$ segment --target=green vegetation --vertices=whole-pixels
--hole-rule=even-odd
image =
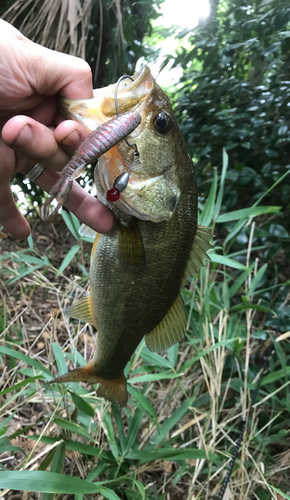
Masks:
[[[272,342],[273,352],[254,407],[227,491],[227,498],[268,500],[290,498],[289,463],[290,436],[289,349],[290,326],[289,227],[289,92],[290,8],[286,0],[255,0],[249,5],[244,0],[212,1],[212,16],[190,33],[179,32],[182,47],[167,61],[183,68],[183,75],[172,96],[179,122],[195,161],[199,186],[199,223],[214,227],[215,243],[210,260],[182,293],[188,320],[186,339],[160,355],[150,352],[142,342],[127,367],[129,404],[122,409],[97,397],[91,388],[72,383],[62,386],[48,384],[55,375],[85,363],[95,349],[93,328],[62,316],[61,310],[87,287],[90,245],[78,235],[79,221],[63,211],[64,224],[52,230],[45,247],[40,245],[42,233],[0,255],[0,358],[3,370],[2,402],[0,412],[0,485],[9,500],[9,489],[36,492],[33,498],[91,500],[106,498],[114,500],[185,500],[217,498],[242,425],[242,415],[246,418],[265,354]],[[141,8],[148,21],[154,9],[151,2],[121,3],[126,46],[131,48],[129,10]],[[118,78],[111,72],[117,48],[109,55],[102,54],[101,61],[109,61],[105,84]],[[132,73],[136,58],[149,50],[137,44],[125,70]],[[65,250],[62,256],[52,249],[54,238],[62,240]],[[42,202],[40,193],[29,202]]]
[[[15,318],[8,314],[10,308],[16,312],[18,308],[9,297],[1,312],[2,332],[1,355],[7,367],[4,377],[3,400],[1,411],[1,452],[18,456],[15,471],[9,470],[9,462],[3,461],[0,482],[2,488],[43,492],[43,499],[65,498],[57,494],[74,494],[74,498],[145,499],[165,499],[168,492],[172,499],[181,491],[184,498],[206,498],[207,491],[218,491],[241,426],[241,414],[246,416],[259,371],[263,363],[261,355],[275,336],[275,321],[283,322],[284,331],[290,330],[287,302],[288,283],[266,282],[267,265],[254,256],[262,249],[253,246],[257,220],[279,212],[279,207],[261,205],[261,200],[252,208],[220,214],[229,159],[224,151],[223,171],[219,182],[215,176],[206,204],[199,207],[201,223],[232,225],[222,246],[217,246],[211,254],[211,260],[183,293],[188,319],[188,327],[185,341],[160,354],[150,352],[142,342],[125,370],[129,380],[130,403],[123,409],[97,398],[90,388],[71,383],[63,387],[47,383],[53,379],[52,372],[65,373],[67,366],[84,365],[84,350],[91,353],[94,347],[82,324],[72,320],[63,322],[58,308],[49,309],[48,321],[41,320],[32,346],[27,348],[26,339],[34,306],[32,292],[35,286],[62,308],[88,279],[79,254],[64,257],[61,274],[50,264],[50,256],[43,257],[38,254],[30,237],[28,248],[2,256],[1,280],[12,296],[25,297],[26,310],[21,306]],[[269,372],[264,378],[255,409],[246,431],[241,458],[237,461],[230,486],[236,499],[242,493],[244,499],[247,491],[261,499],[275,497],[275,475],[279,474],[279,489],[287,491],[288,483],[286,464],[289,442],[289,346],[286,335],[275,342]],[[32,423],[15,430],[10,426],[13,418],[29,409],[35,415]],[[249,245],[241,251],[233,252],[229,249],[244,232],[250,232]],[[46,338],[53,338],[41,352],[32,357],[29,351],[46,331]],[[64,219],[75,237],[78,220],[66,214]],[[37,419],[36,404],[45,409]],[[73,273],[66,268],[74,263]]]

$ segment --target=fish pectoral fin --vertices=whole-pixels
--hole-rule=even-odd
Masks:
[[[95,239],[95,238],[98,233],[94,230],[88,226],[86,224],[82,223],[78,231],[81,236]]]
[[[82,382],[90,384],[100,384],[100,385],[96,392],[97,396],[102,397],[110,401],[118,404],[122,406],[126,404],[128,399],[127,386],[127,382],[124,373],[117,379],[108,380],[104,379],[96,374],[97,372],[96,366],[91,362],[84,366],[71,371],[50,381],[50,383]]]
[[[120,223],[118,232],[119,236],[119,257],[124,266],[132,266],[138,268],[138,269],[147,267],[146,266],[145,254],[142,237],[138,224],[137,219],[135,222],[128,226]]]
[[[212,232],[212,228],[202,226],[198,226],[194,241],[190,255],[184,275],[183,282],[182,280],[183,285],[194,275],[195,275],[200,267],[204,266],[203,260],[208,258],[207,251],[214,247],[209,243],[213,236]]]
[[[100,385],[96,392],[97,396],[102,397],[114,403],[116,403],[122,406],[126,404],[128,399],[127,386],[127,382],[125,377],[123,373],[118,379],[107,380],[103,379],[99,379]]]
[[[184,338],[186,323],[186,317],[183,302],[180,294],[179,294],[168,312],[162,320],[157,326],[157,327],[145,336],[146,345],[151,351],[156,352],[166,349],[180,341]]]
[[[83,297],[79,300],[73,304],[69,306],[63,311],[65,315],[66,315],[75,319],[81,320],[86,322],[96,327],[97,329],[96,323],[93,317],[92,312],[91,303],[91,299],[90,295],[86,295],[88,296]]]

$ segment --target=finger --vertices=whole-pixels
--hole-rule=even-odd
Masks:
[[[84,99],[93,97],[92,76],[90,67],[86,61],[77,57],[54,51],[30,41],[27,45],[27,38],[25,44],[25,53],[27,57],[27,65],[28,67],[27,78],[35,92],[42,95],[52,95],[59,93],[64,96],[71,99]]]
[[[7,231],[14,237],[18,239],[26,239],[30,234],[31,230],[29,224],[24,217],[20,212],[17,207],[13,197],[9,182],[0,182],[0,222]]]
[[[80,221],[90,227],[94,230],[101,233],[107,232],[112,229],[114,222],[114,217],[111,211],[98,200],[84,190],[78,183],[74,181],[73,184],[72,190],[66,203],[65,204],[66,208],[73,212]],[[46,168],[41,175],[36,179],[36,183],[43,189],[49,192],[52,187],[61,175]]]
[[[88,135],[88,133],[84,127],[79,123],[72,120],[65,120],[60,123],[56,128],[54,132],[56,140],[65,151],[71,156],[72,156],[80,145],[85,139]]]
[[[70,157],[58,143],[52,130],[40,123],[35,121],[31,118],[26,116],[18,115],[7,121],[2,130],[2,137],[5,143],[26,158],[34,162],[39,162],[48,167],[54,170],[60,171],[68,162]],[[73,143],[76,147],[81,143],[83,135],[83,127],[75,122],[74,133]],[[16,168],[26,174],[27,170],[20,156],[18,155],[19,160]]]

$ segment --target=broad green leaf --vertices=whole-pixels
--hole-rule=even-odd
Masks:
[[[128,380],[128,384],[133,384],[141,382],[150,382],[158,380],[174,379],[180,377],[181,375],[174,373],[170,373],[163,372],[159,374],[150,374],[142,375],[135,377],[133,377]]]
[[[109,452],[103,451],[99,448],[94,446],[84,444],[77,441],[70,440],[64,439],[68,450],[72,451],[76,451],[80,453],[80,454],[92,456],[101,457],[108,461],[113,459],[112,454]],[[55,438],[46,436],[42,436],[39,441],[49,444],[54,444],[59,438]],[[35,441],[39,440],[39,435],[32,436],[28,435],[27,438]]]
[[[118,461],[119,457],[119,453],[117,444],[115,436],[112,422],[111,417],[109,413],[106,413],[103,418],[103,422],[105,427],[107,431],[106,437],[112,453],[116,461]]]
[[[17,255],[17,260],[28,264],[32,264],[39,265],[40,267],[44,265],[49,265],[49,262],[46,256],[44,256],[41,258],[37,257],[27,254],[19,254],[21,255]]]
[[[176,366],[178,356],[179,348],[179,344],[177,343],[168,348],[168,356],[171,366],[174,367]]]
[[[248,292],[248,296],[252,296],[254,293],[260,282],[262,278],[265,273],[268,266],[267,264],[264,264],[257,272],[255,276],[253,278]]]
[[[223,150],[223,160],[222,175],[221,173],[219,192],[218,194],[214,212],[214,219],[217,221],[220,212],[223,196],[225,182],[228,165],[229,157],[224,147]]]
[[[230,308],[229,311],[230,312],[236,312],[250,309],[257,310],[263,312],[271,313],[273,316],[277,316],[274,310],[271,309],[257,304],[252,304],[249,302],[245,302],[240,304],[239,304]]]
[[[70,391],[69,391],[73,400],[74,404],[75,404],[76,408],[91,417],[94,417],[95,411],[94,413],[94,408],[82,397],[77,394]]]
[[[86,480],[91,482],[94,481],[95,478],[102,474],[103,470],[108,466],[107,462],[103,460],[104,461],[99,462],[97,466],[93,468],[93,469],[88,475],[86,479]]]
[[[66,449],[66,445],[65,443],[62,439],[58,446],[56,446],[55,452],[50,472],[62,472],[65,457]]]
[[[100,489],[101,494],[106,498],[109,500],[121,500],[119,496],[113,491],[109,489],[105,488],[104,487],[101,491]]]
[[[290,374],[290,366],[289,366],[284,369],[283,369],[273,372],[270,373],[264,377],[263,377],[261,385],[263,386],[264,385],[275,382],[281,379],[282,379]]]
[[[236,294],[241,287],[245,282],[247,278],[251,271],[249,270],[247,270],[242,273],[236,278],[235,279],[233,284],[229,289],[229,297],[231,298],[236,295]]]
[[[52,375],[48,369],[44,367],[41,363],[36,360],[31,358],[19,351],[2,346],[0,346],[0,352],[7,355],[25,362],[26,363],[31,366],[42,372],[47,380],[51,380],[53,378]]]
[[[55,423],[60,427],[71,432],[78,434],[84,437],[90,441],[92,440],[92,438],[88,432],[82,427],[79,424],[65,420],[65,419],[56,418],[55,417],[54,422]]]
[[[290,496],[283,492],[279,489],[271,485],[271,488],[284,498],[288,500],[290,500]]]
[[[52,345],[55,358],[56,361],[59,374],[60,375],[64,375],[67,371],[67,366],[64,354],[60,346],[55,342],[53,342]]]
[[[27,454],[20,448],[20,447],[12,445],[8,438],[1,438],[0,441],[0,454],[9,451],[17,451],[25,455]]]
[[[61,473],[63,469],[63,466],[65,457],[66,449],[66,445],[64,441],[61,441],[58,446],[55,447],[53,459],[51,467],[50,472],[57,472]],[[42,497],[42,500],[54,500],[54,494],[52,493],[44,493]]]
[[[219,216],[216,221],[218,223],[222,223],[227,222],[254,217],[264,214],[273,213],[277,213],[281,211],[281,207],[277,206],[262,206],[258,207],[251,207],[230,212],[220,215]]]
[[[159,367],[162,366],[167,368],[171,368],[172,366],[170,362],[165,358],[164,358],[158,354],[149,350],[146,346],[144,346],[140,354],[141,357],[147,361]]]
[[[143,395],[140,390],[136,390],[133,386],[129,385],[128,386],[128,392],[136,399],[138,406],[142,407],[148,414],[152,416],[156,425],[158,426],[158,420],[157,415],[155,410],[149,401],[148,398]]]
[[[71,494],[75,494],[79,493],[84,494],[100,493],[104,487],[101,484],[93,483],[83,480],[77,477],[67,476],[57,473],[45,471],[29,471],[24,470],[20,471],[0,471],[0,480],[1,488],[6,489],[4,488],[20,491],[56,493]]]
[[[217,254],[215,253],[208,253],[209,257],[211,261],[222,265],[236,269],[243,270],[252,271],[248,267],[241,263],[226,256]]]
[[[56,276],[57,277],[66,269],[78,251],[79,251],[80,247],[79,245],[74,245],[69,251],[66,256],[63,260],[57,273]]]
[[[12,414],[7,417],[1,422],[0,420],[0,431],[5,430],[6,425],[8,424],[10,420],[12,420],[16,412],[13,412]]]
[[[184,416],[187,412],[190,406],[195,398],[190,398],[192,399],[184,401],[162,424],[161,424],[157,432],[153,436],[149,443],[146,445],[146,449],[150,449],[155,448],[157,444],[161,443],[165,438],[166,436],[172,429]]]
[[[28,243],[30,249],[33,250],[34,246],[34,244],[32,234],[30,234],[27,239],[27,243]]]
[[[138,408],[137,408],[132,419],[128,428],[128,432],[126,437],[125,438],[126,445],[124,453],[125,457],[128,452],[133,446],[136,443],[138,434],[140,429],[143,416],[143,411],[142,411]]]
[[[114,415],[116,422],[118,431],[120,447],[121,449],[122,455],[124,454],[125,446],[125,440],[124,427],[123,423],[121,410],[118,404],[112,404],[112,411]]]
[[[14,391],[16,391],[26,385],[38,379],[44,379],[44,377],[40,375],[32,377],[30,377],[14,385],[7,388],[0,392],[0,396],[11,392]]]
[[[213,218],[215,201],[216,197],[217,189],[217,184],[218,178],[217,169],[214,169],[214,176],[212,182],[211,188],[205,204],[204,209],[199,219],[199,223],[204,226],[208,227],[210,224]]]
[[[224,346],[228,346],[233,342],[235,342],[238,337],[233,337],[233,338],[221,341],[214,344],[209,348],[200,352],[195,356],[187,361],[183,364],[180,370],[181,374],[186,370],[189,368],[197,361],[201,358],[206,356],[209,353],[220,347]],[[192,338],[188,336],[189,339],[192,344],[193,342]],[[196,345],[194,349],[197,349]]]
[[[140,464],[148,462],[155,460],[166,460],[173,461],[191,459],[208,459],[212,460],[218,457],[216,454],[210,453],[207,454],[206,451],[200,449],[194,448],[183,448],[185,449],[167,447],[169,448],[160,448],[148,450],[145,449],[137,451],[132,451],[127,454],[127,459],[138,460],[140,461]]]
[[[70,212],[63,210],[62,209],[61,214],[61,215],[66,225],[76,240],[80,239],[79,231],[78,233],[80,227],[80,223],[76,216]]]
[[[28,267],[24,266],[19,267],[17,276],[14,278],[9,280],[7,284],[10,285],[14,283],[23,278],[29,274],[33,273],[35,271],[40,268],[45,264],[43,263],[41,264],[39,264],[32,267]]]

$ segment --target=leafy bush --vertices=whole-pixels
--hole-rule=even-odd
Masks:
[[[212,166],[221,167],[220,150],[222,144],[231,156],[231,167],[227,174],[227,183],[225,187],[224,203],[227,209],[233,209],[249,206],[279,178],[290,166],[290,108],[289,104],[290,92],[289,68],[290,64],[290,8],[288,0],[255,0],[249,4],[246,0],[226,0],[218,2],[212,2],[213,14],[193,30],[180,33],[181,40],[186,34],[186,42],[181,47],[175,57],[169,56],[167,60],[184,69],[176,99],[180,125],[191,153],[197,163],[198,180],[206,197],[210,187]],[[284,209],[289,210],[290,183],[287,178],[281,187],[272,191],[267,203],[282,205]],[[289,228],[289,224],[285,218],[284,224]]]

